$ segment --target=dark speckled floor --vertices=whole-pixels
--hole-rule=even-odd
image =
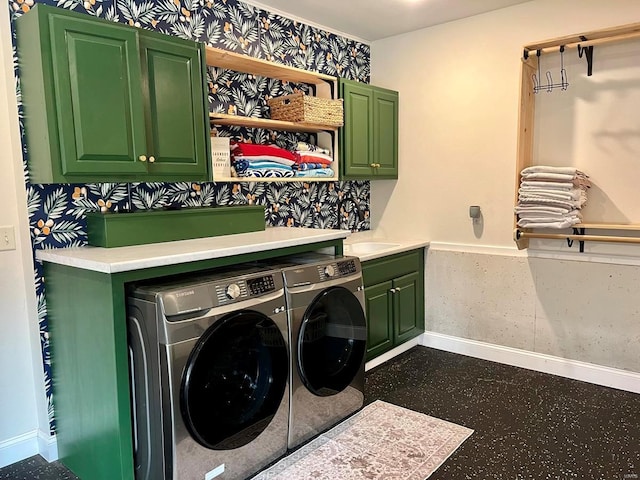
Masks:
[[[422,347],[417,347],[369,372],[366,381],[367,402],[379,399],[474,429],[474,434],[431,476],[430,480],[460,480],[465,479],[498,480],[539,479],[630,480],[640,478],[640,395],[603,387]]]
[[[431,476],[429,480],[564,480],[571,479],[594,480],[640,480],[640,395],[616,390],[422,347],[416,347],[369,372],[366,378],[366,403],[379,399],[418,411],[474,429],[474,434]],[[40,457],[34,457],[0,470],[0,480],[58,480],[77,479],[56,463],[48,464]]]
[[[48,463],[43,457],[36,455],[9,466],[0,469],[0,479],[5,480],[77,480],[77,477],[69,472],[65,467],[58,462]]]

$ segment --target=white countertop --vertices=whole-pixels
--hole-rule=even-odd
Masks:
[[[260,251],[274,250],[288,247],[347,238],[352,233],[346,230],[276,227],[267,227],[264,231],[161,243],[111,248],[95,247],[91,246],[40,250],[36,251],[36,259],[53,263],[106,273],[116,273],[135,270],[238,255]]]
[[[401,239],[390,235],[386,235],[381,232],[375,231],[356,232],[344,241],[344,255],[358,256],[362,262],[375,259],[420,248],[427,248],[430,242],[425,240],[413,239]]]

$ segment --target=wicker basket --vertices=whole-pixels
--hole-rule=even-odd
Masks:
[[[343,109],[343,99],[334,100],[305,95],[302,93],[295,93],[289,95],[278,97],[268,100],[272,119],[285,121],[311,123],[322,125],[335,126],[342,126],[344,122]]]

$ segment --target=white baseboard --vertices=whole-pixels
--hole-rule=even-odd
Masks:
[[[365,363],[365,372],[379,365],[404,352],[408,350],[413,347],[421,344],[421,337],[416,337],[389,351],[377,357],[370,361]]]
[[[58,460],[58,456],[57,439],[55,435],[49,435],[41,431],[38,437],[39,451],[40,455],[45,458],[48,462],[52,462]]]
[[[640,373],[602,366],[523,350],[430,332],[425,332],[420,338],[420,345],[459,354],[537,371],[631,392],[640,394]]]
[[[55,436],[49,436],[48,434],[38,430],[34,430],[1,442],[0,443],[0,468],[39,454],[50,462],[58,459],[57,446]]]

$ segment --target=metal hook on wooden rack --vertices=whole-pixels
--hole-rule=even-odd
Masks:
[[[577,48],[579,58],[582,58],[584,54],[587,62],[587,76],[592,76],[593,58],[593,49],[594,49],[593,45],[585,47],[581,47],[578,43]],[[581,41],[587,41],[586,37],[581,36]]]
[[[565,48],[564,45],[560,47],[561,70],[560,68],[561,82],[559,83],[554,83],[551,72],[547,70],[546,75],[547,81],[546,85],[542,85],[538,82],[541,77],[541,67],[539,58],[541,54],[541,50],[537,50],[536,54],[538,58],[538,73],[532,75],[533,86],[534,94],[544,89],[550,94],[555,88],[559,88],[564,91],[567,90],[569,83],[568,83],[566,71],[564,67],[564,52]]]
[[[585,228],[573,228],[573,235],[584,235],[585,233]],[[579,240],[579,249],[580,253],[584,253],[584,240]],[[571,238],[567,238],[567,244],[570,249],[573,245],[574,240]]]

